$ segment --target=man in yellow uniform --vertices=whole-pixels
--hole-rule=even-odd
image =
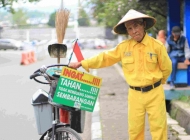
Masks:
[[[69,67],[77,69],[81,66],[86,70],[89,71],[89,68],[95,69],[110,66],[121,61],[122,63],[122,67],[125,77],[126,81],[130,86],[128,94],[128,124],[129,140],[144,140],[145,120],[145,115],[147,112],[150,126],[151,136],[152,134],[152,140],[167,140],[167,120],[164,91],[162,84],[165,84],[167,79],[171,73],[172,69],[171,61],[167,53],[165,46],[159,41],[149,36],[146,32],[146,30],[152,27],[156,22],[155,18],[149,16],[139,12],[131,9],[126,14],[113,29],[117,34],[129,34],[131,37],[131,39],[125,40],[120,43],[114,48],[108,51],[103,52],[91,58],[84,60],[80,62],[70,63]]]

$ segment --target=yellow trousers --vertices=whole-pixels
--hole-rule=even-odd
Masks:
[[[129,140],[144,140],[145,122],[145,115],[147,112],[150,126],[150,130],[152,138],[152,140],[167,140],[167,119],[165,101],[165,97],[163,87],[161,84],[160,86],[156,88],[151,90],[152,91],[142,93],[141,91],[137,91],[130,88],[129,87],[128,102],[128,124]]]

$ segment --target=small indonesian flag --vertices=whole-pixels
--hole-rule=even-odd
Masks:
[[[73,47],[73,52],[74,52],[79,63],[80,62],[84,59],[84,58],[82,54],[79,46],[76,40]]]

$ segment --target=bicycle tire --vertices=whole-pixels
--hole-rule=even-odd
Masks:
[[[65,127],[63,126],[61,127],[55,128],[54,140],[82,140],[82,139],[78,133],[74,130],[69,127]],[[52,131],[48,133],[50,134],[48,135],[50,139],[48,140],[52,140]]]

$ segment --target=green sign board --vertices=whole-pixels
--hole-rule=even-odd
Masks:
[[[83,110],[90,111],[88,112],[93,112],[94,108],[98,95],[100,89],[101,81],[102,81],[101,78],[88,74],[66,67],[63,68],[63,69],[56,88],[56,91],[53,98],[53,102],[54,102],[68,106],[77,108]]]

